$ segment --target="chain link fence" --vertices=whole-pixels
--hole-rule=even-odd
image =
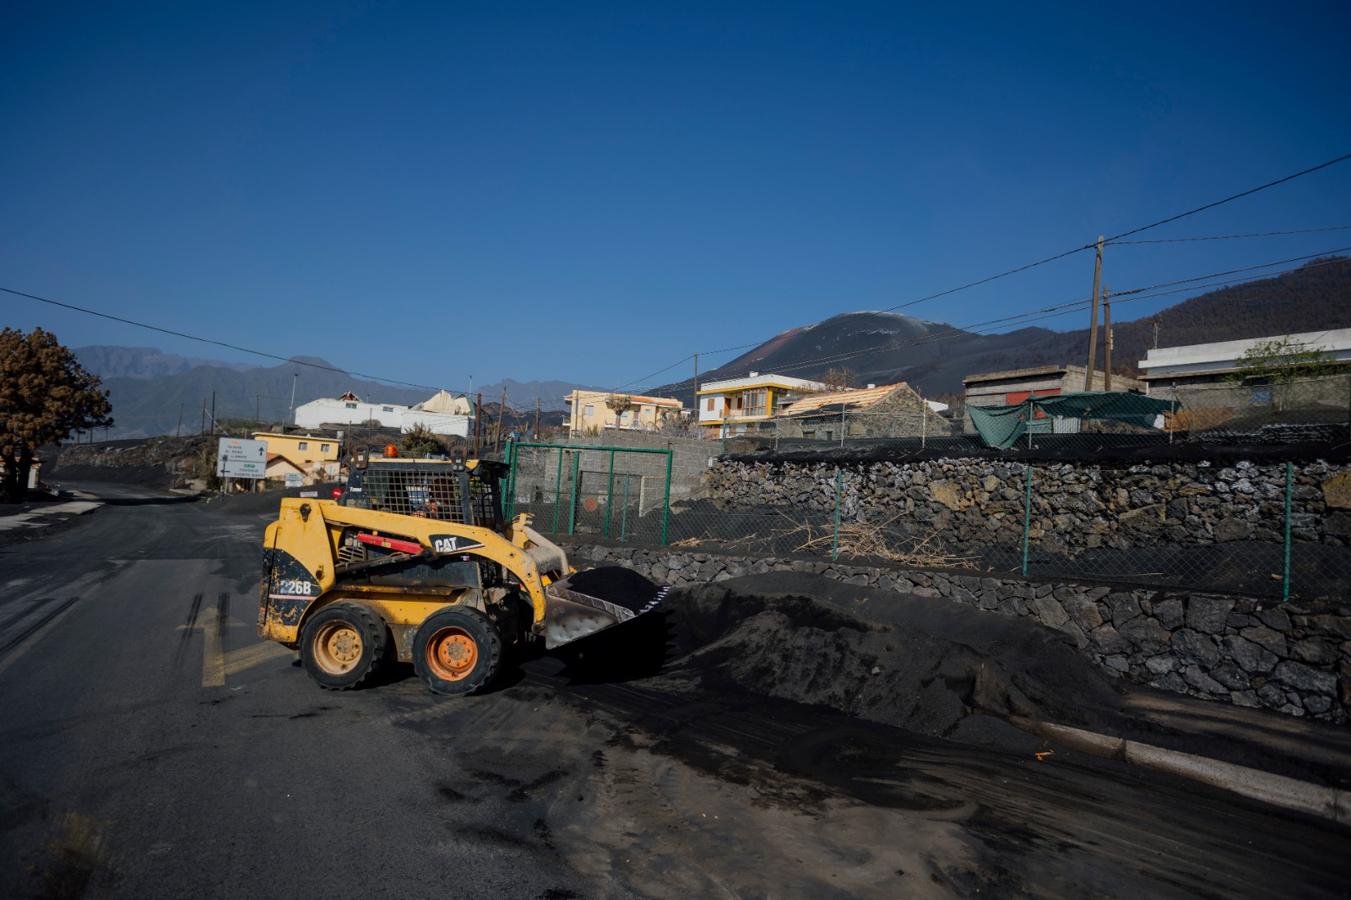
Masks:
[[[715,497],[673,504],[670,525],[671,546],[744,555],[823,557],[857,563],[960,570],[976,575],[1095,581],[1188,590],[1230,592],[1276,599],[1341,598],[1351,583],[1351,473],[1327,463],[1137,465],[1111,470],[1076,464],[944,460],[920,464],[868,463],[847,466],[736,464],[711,487]]]
[[[1151,424],[1088,421],[1030,432],[1027,442],[1003,451],[985,446],[976,434],[924,433],[914,436],[875,436],[885,430],[869,417],[864,437],[849,436],[849,423],[868,413],[840,413],[843,439],[762,433],[706,442],[710,452],[683,451],[708,460],[702,488],[671,499],[672,450],[602,446],[515,445],[506,493],[508,512],[529,512],[541,532],[603,543],[645,545],[756,557],[794,557],[964,571],[973,575],[1010,575],[1236,593],[1276,599],[1341,597],[1351,583],[1351,475],[1342,463],[1351,444],[1351,375],[1267,385],[1224,383],[1178,391],[1178,410]]]
[[[668,541],[672,452],[668,449],[629,448],[604,446],[570,446],[522,442],[508,447],[510,468],[506,484],[504,509],[509,518],[518,513],[530,513],[533,527],[543,533],[558,535],[577,535],[606,542],[660,544]]]

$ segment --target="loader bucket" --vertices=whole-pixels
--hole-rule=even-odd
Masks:
[[[597,568],[574,574],[565,580],[548,585],[545,590],[546,604],[543,633],[546,649],[554,649],[615,625],[624,623],[653,610],[660,604],[668,589],[657,585],[638,573],[622,567],[612,566]]]

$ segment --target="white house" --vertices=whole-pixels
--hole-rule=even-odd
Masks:
[[[296,407],[294,421],[297,426],[304,428],[319,428],[326,425],[358,425],[374,421],[387,428],[396,428],[405,433],[421,425],[438,435],[468,437],[473,406],[465,397],[452,395],[443,390],[413,407],[399,404],[365,402],[353,393],[349,392],[336,399],[320,398]]]

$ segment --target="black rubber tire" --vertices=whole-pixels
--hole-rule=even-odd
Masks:
[[[386,664],[390,656],[389,633],[382,620],[369,609],[355,604],[340,603],[322,608],[311,617],[302,628],[300,642],[300,654],[303,667],[313,680],[323,688],[331,690],[347,690],[357,688],[369,682]],[[348,625],[361,636],[361,654],[351,669],[341,673],[327,671],[316,656],[321,652],[315,646],[325,632],[334,625]]]
[[[448,606],[427,617],[417,631],[411,647],[415,672],[431,691],[441,694],[458,695],[473,693],[488,687],[499,674],[504,656],[503,642],[498,628],[487,616],[475,608],[463,606]],[[429,646],[435,638],[439,638],[449,628],[472,641],[475,646],[476,656],[472,669],[457,679],[449,679],[439,674],[430,659],[435,649]]]

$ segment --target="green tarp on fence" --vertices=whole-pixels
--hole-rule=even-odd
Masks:
[[[1089,419],[1108,419],[1148,427],[1154,426],[1158,416],[1176,410],[1177,404],[1171,400],[1161,400],[1129,392],[1110,392],[1094,391],[1032,398],[1016,406],[998,407],[967,406],[967,410],[977,431],[987,446],[1006,449],[1014,445],[1027,431],[1027,422],[1041,413],[1052,418]]]

